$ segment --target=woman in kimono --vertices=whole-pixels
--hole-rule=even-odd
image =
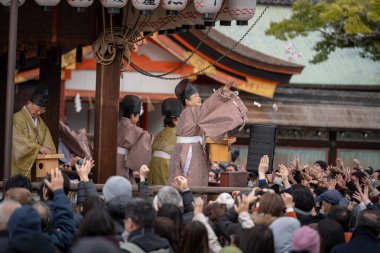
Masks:
[[[154,185],[167,185],[168,181],[168,177],[169,165],[172,152],[176,143],[176,126],[183,107],[181,103],[178,99],[174,98],[169,98],[164,100],[162,106],[162,115],[165,116],[164,121],[164,129],[157,134],[154,139],[152,146],[152,150],[153,154],[149,167],[150,170],[148,180],[149,184]]]
[[[197,90],[188,79],[184,79],[175,87],[175,94],[185,107],[180,116],[176,131],[177,137],[177,143],[172,154],[169,171],[169,184],[174,185],[176,176],[186,176],[189,186],[208,186],[208,158],[204,149],[205,135],[219,144],[229,132],[243,127],[247,119],[247,109],[244,105],[239,97],[230,90],[233,82],[227,82],[225,86],[215,91],[203,104]]]
[[[126,177],[131,183],[135,183],[135,177],[139,177],[139,171],[141,166],[149,163],[151,156],[151,146],[153,138],[152,135],[136,125],[139,120],[140,115],[142,111],[142,102],[137,96],[131,95],[126,95],[123,99],[120,105],[120,108],[122,112],[122,117],[119,122],[117,136],[117,175]]]

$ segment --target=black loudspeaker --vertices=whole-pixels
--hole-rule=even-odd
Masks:
[[[272,171],[273,167],[273,163],[275,151],[276,135],[277,125],[268,125],[252,124],[250,131],[250,137],[248,153],[247,164],[247,171],[257,171],[259,166],[261,157],[264,155],[269,155],[269,166],[268,171]]]

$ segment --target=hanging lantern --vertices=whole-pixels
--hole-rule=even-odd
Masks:
[[[153,10],[157,8],[159,6],[160,0],[132,0],[132,3],[135,8],[140,11],[140,15],[145,16],[149,16],[151,15]]]
[[[162,0],[161,5],[166,11],[166,15],[171,16],[177,16],[179,11],[182,11],[186,6],[188,2],[188,0]]]
[[[77,12],[86,12],[86,8],[90,6],[91,6],[94,1],[95,0],[67,0],[69,4],[70,5],[77,8]]]
[[[107,8],[107,12],[110,14],[118,14],[120,13],[120,9],[124,7],[127,4],[128,0],[101,0],[102,5]]]
[[[206,20],[213,20],[215,16],[221,8],[223,1],[224,0],[194,0],[194,5],[197,11],[202,14],[203,19]]]
[[[44,11],[50,11],[51,7],[55,6],[59,4],[60,0],[35,0],[35,1],[38,5],[42,6]]]
[[[0,0],[0,3],[4,5],[5,6],[10,7],[11,3],[11,0]],[[18,0],[18,5],[19,7],[24,4],[25,0]]]
[[[256,0],[228,0],[228,7],[230,11],[230,16],[237,21],[236,25],[248,25],[248,20],[249,20],[254,16],[256,8]]]
[[[220,13],[217,18],[219,21],[220,19],[220,26],[231,26],[232,21],[233,19],[230,15],[229,13],[230,11],[228,7],[228,0],[225,0],[223,3]]]

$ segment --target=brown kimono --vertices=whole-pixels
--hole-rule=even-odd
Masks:
[[[122,117],[120,121],[118,126],[117,145],[118,145],[117,152],[117,175],[124,176],[132,182],[134,182],[133,173],[134,171],[138,171],[143,164],[148,165],[151,158],[151,147],[153,139],[152,135],[141,128],[131,123],[128,118]]]
[[[247,119],[247,109],[242,102],[240,98],[230,91],[225,91],[221,88],[204,101],[202,105],[198,107],[186,107],[181,113],[177,127],[177,143],[172,153],[169,171],[169,184],[174,185],[174,178],[181,175],[187,178],[189,186],[208,186],[208,158],[204,151],[203,145],[205,134],[215,142],[221,142],[228,132],[244,125]],[[192,140],[188,137],[193,137]],[[197,139],[200,141],[193,141]]]

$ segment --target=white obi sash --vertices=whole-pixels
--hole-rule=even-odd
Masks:
[[[185,165],[183,168],[183,175],[186,176],[189,174],[189,168],[192,157],[192,145],[193,143],[197,143],[199,142],[202,146],[203,144],[204,139],[200,136],[185,137],[181,136],[177,136],[176,141],[177,139],[177,143],[191,144],[188,151],[186,159]]]

